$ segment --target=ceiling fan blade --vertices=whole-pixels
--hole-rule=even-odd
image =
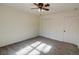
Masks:
[[[38,8],[30,8],[33,9],[40,9]]]
[[[39,9],[39,4],[35,3],[32,4],[36,5]]]
[[[48,11],[50,10],[46,8],[45,8],[42,9]]]
[[[47,3],[46,5],[45,3],[45,7],[47,7],[51,5]]]
[[[36,3],[32,3],[37,6],[39,5]]]

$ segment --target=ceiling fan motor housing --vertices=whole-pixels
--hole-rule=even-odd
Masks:
[[[40,9],[42,9],[44,5],[43,3],[39,3],[38,5]]]

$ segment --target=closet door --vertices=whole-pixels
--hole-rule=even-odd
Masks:
[[[77,36],[77,29],[78,25],[77,27],[77,21],[76,17],[66,17],[64,20],[64,31],[63,29],[64,35],[64,41],[67,42],[76,44]]]

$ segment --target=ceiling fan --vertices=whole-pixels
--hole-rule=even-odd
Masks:
[[[36,8],[30,8],[33,9],[39,9],[41,11],[46,10],[44,11],[48,11],[50,10],[46,7],[49,7],[51,5],[47,3],[46,4],[42,3],[32,3],[36,6],[38,7]]]

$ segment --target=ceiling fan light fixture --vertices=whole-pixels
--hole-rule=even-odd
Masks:
[[[45,10],[41,9],[38,9],[38,12],[43,12]]]

